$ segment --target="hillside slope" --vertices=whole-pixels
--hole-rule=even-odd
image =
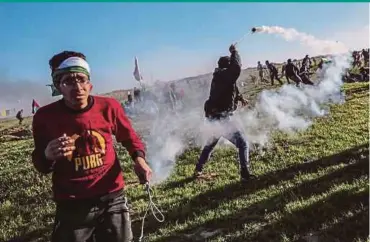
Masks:
[[[171,177],[164,183],[155,187],[156,200],[167,218],[162,224],[155,221],[151,215],[147,220],[145,226],[146,241],[267,241],[366,241],[369,230],[368,210],[369,186],[369,165],[368,110],[369,83],[344,84],[347,95],[345,105],[333,105],[330,116],[316,119],[314,125],[306,131],[291,137],[279,133],[275,134],[273,147],[264,154],[251,153],[252,170],[259,177],[243,187],[239,182],[236,152],[231,148],[217,149],[205,170],[208,175],[197,181],[191,178],[195,163],[199,155],[200,149],[187,150],[179,159]],[[20,139],[0,142],[0,241],[48,241],[53,224],[53,217],[55,206],[51,199],[51,183],[50,176],[43,176],[37,173],[30,163],[30,156],[33,148],[32,137],[26,136]],[[135,238],[139,236],[141,223],[140,219],[146,206],[147,198],[132,169],[132,163],[124,149],[120,148],[118,152],[128,186],[127,190],[131,205]],[[0,122],[1,135],[17,126],[16,121]],[[28,119],[23,127],[27,128],[32,120]]]

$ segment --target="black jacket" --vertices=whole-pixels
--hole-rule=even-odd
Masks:
[[[295,75],[299,74],[299,70],[297,66],[292,63],[288,63],[285,68],[285,72],[287,76],[295,76]]]
[[[278,71],[277,69],[273,64],[269,63],[267,66],[267,67],[269,70],[270,74],[276,73],[277,75]]]
[[[213,74],[213,78],[212,80],[209,99],[206,102],[204,107],[205,111],[207,117],[217,116],[221,113],[227,114],[234,111],[235,103],[235,99],[237,96],[237,89],[236,82],[240,75],[241,71],[241,60],[239,55],[237,51],[234,51],[230,57],[230,64],[228,68],[216,68]]]

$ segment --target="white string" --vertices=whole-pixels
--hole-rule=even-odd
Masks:
[[[250,33],[247,33],[245,34],[238,40],[234,42],[235,47],[238,43],[239,43],[245,39],[245,37]]]
[[[150,208],[150,211],[151,209],[153,215],[157,221],[161,223],[164,222],[165,218],[163,214],[152,200],[152,195],[153,191],[150,186],[148,182],[145,184],[145,188],[147,195],[148,193],[149,200],[147,208],[144,215],[142,219],[141,234],[139,238],[139,242],[141,242],[144,236],[144,227],[145,219]],[[155,212],[154,210],[155,208],[157,212],[163,218],[161,219],[157,217]]]

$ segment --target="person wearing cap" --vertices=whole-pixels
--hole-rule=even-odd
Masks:
[[[224,127],[222,133],[214,134],[210,137],[205,146],[204,146],[194,170],[194,177],[198,178],[202,176],[203,167],[209,159],[211,153],[217,144],[220,138],[223,137],[227,139],[236,146],[239,150],[240,178],[243,183],[248,181],[255,176],[251,173],[249,161],[249,146],[242,132],[230,119],[237,107],[237,102],[241,100],[244,106],[247,103],[241,96],[237,87],[236,82],[240,75],[241,71],[241,60],[239,54],[234,45],[230,45],[229,50],[232,55],[220,57],[218,61],[218,65],[213,74],[209,98],[204,104],[204,108],[206,119],[212,123],[220,124]]]
[[[90,95],[93,86],[91,82],[91,72],[85,56],[81,53],[70,51],[64,51],[52,57],[49,62],[53,83],[64,98],[42,107],[35,114],[32,122],[34,143],[35,148],[32,153],[32,161],[36,170],[44,174],[52,173],[52,184],[53,198],[56,204],[55,220],[51,242],[76,242],[89,241],[93,239],[98,242],[103,241],[117,242],[132,241],[131,223],[127,201],[124,190],[125,185],[119,160],[113,145],[114,141],[112,136],[127,149],[134,162],[134,169],[142,183],[149,182],[152,172],[146,161],[144,145],[132,127],[119,102],[112,98]]]

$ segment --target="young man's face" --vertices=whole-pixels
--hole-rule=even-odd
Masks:
[[[90,94],[92,87],[88,76],[82,73],[67,73],[62,76],[60,80],[59,88],[61,93],[62,93],[63,97],[68,103],[74,107],[79,108],[83,108],[87,103],[88,98]]]

